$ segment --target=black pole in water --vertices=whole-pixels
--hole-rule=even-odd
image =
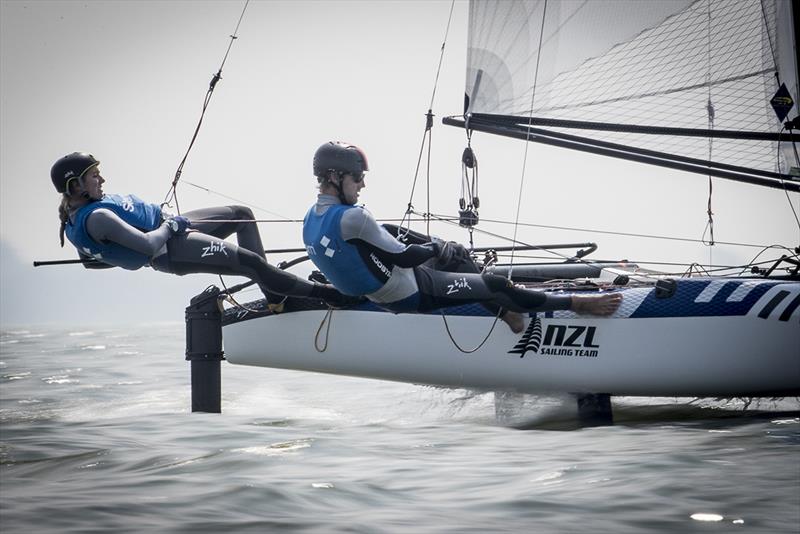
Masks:
[[[613,425],[613,415],[610,398],[610,394],[578,394],[577,398],[578,416],[580,424],[584,427]]]
[[[219,288],[211,286],[202,293],[192,298],[189,306],[185,308],[186,326],[186,360],[191,362],[192,412],[221,413],[221,362],[224,358],[222,347],[222,314],[218,299]]]

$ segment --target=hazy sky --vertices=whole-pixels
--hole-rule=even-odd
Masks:
[[[197,121],[208,83],[220,63],[245,1],[0,1],[0,240],[1,322],[5,325],[58,320],[67,322],[181,320],[188,299],[218,278],[198,275],[181,278],[144,269],[136,272],[86,270],[79,266],[32,268],[33,259],[75,258],[71,245],[58,248],[58,196],[49,179],[49,168],[57,158],[76,150],[92,152],[100,161],[108,192],[133,193],[155,203],[163,199]],[[252,205],[259,219],[301,219],[316,194],[310,161],[316,148],[330,138],[358,143],[368,152],[371,169],[362,199],[378,218],[400,218],[408,200],[451,1],[252,1],[248,8],[182,178]],[[524,178],[520,222],[699,238],[706,223],[707,179],[532,145]],[[464,132],[439,123],[439,117],[461,112],[464,79],[467,3],[456,2],[434,109],[431,211],[450,214],[457,212]],[[714,202],[717,240],[797,246],[800,237],[784,193],[716,180]],[[480,162],[481,218],[514,221],[525,144],[476,134],[472,142]],[[525,227],[517,235],[527,243],[598,241],[597,258],[709,262],[709,252],[705,246]],[[300,247],[299,223],[260,224],[266,248]],[[183,183],[178,190],[182,210],[232,202]],[[714,263],[746,262],[759,250],[719,246],[713,249]],[[466,231],[439,225],[432,230],[453,239],[467,240]],[[426,209],[424,173],[417,187],[413,205]],[[482,228],[511,236],[513,227],[487,224]],[[476,236],[476,245],[491,244],[491,238]]]

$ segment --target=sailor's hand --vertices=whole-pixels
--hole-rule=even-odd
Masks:
[[[437,259],[436,263],[437,267],[444,267],[449,265],[455,261],[462,261],[469,255],[463,245],[453,241],[445,241],[438,239],[436,239],[432,242]]]
[[[179,235],[183,234],[191,227],[191,223],[189,219],[185,217],[181,216],[173,216],[165,221],[173,235]]]
[[[348,295],[340,294],[340,296],[330,300],[326,298],[326,302],[330,307],[339,309],[340,308],[348,308],[353,307],[366,302],[366,298],[362,296],[352,296]]]
[[[343,308],[355,306],[365,301],[365,297],[361,296],[356,296],[346,295],[340,292],[333,286],[329,284],[319,285],[320,296],[331,308]]]
[[[623,299],[622,293],[606,293],[603,294],[587,296],[579,295],[573,295],[571,310],[579,314],[587,314],[603,316],[608,316],[613,314],[619,307]]]

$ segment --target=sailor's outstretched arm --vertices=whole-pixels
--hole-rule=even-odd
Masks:
[[[349,209],[343,215],[341,221],[341,235],[344,240],[354,245],[361,246],[376,252],[382,257],[388,258],[394,264],[400,267],[415,267],[436,256],[436,250],[432,244],[417,244],[405,245],[392,236],[387,230],[377,223],[370,213],[365,209]]]
[[[110,210],[100,208],[96,210],[89,215],[86,222],[86,228],[90,236],[99,243],[114,242],[124,247],[148,256],[155,256],[173,234],[165,223],[150,232],[144,232],[128,224]]]

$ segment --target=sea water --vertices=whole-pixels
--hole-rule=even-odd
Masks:
[[[800,531],[800,423],[797,400],[760,401],[747,406],[740,400],[692,402],[688,399],[615,399],[615,426],[580,427],[571,397],[527,397],[520,400],[516,417],[496,418],[493,394],[223,364],[223,414],[193,414],[190,410],[189,364],[185,361],[183,324],[144,324],[118,327],[30,327],[3,330],[0,345],[0,532],[410,532],[609,532],[739,532],[794,533]]]

